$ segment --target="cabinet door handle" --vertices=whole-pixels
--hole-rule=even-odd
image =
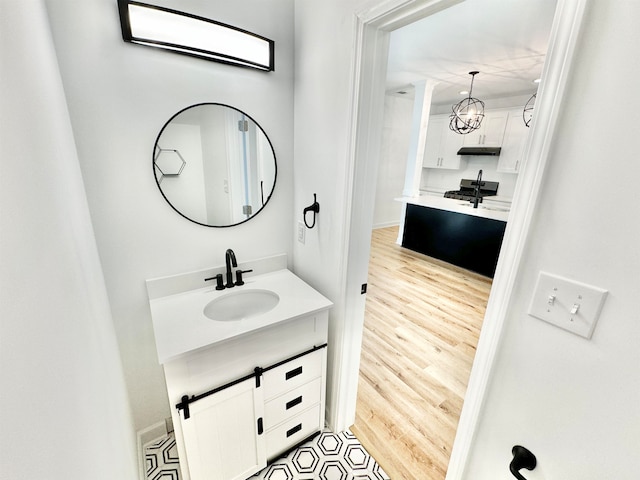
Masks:
[[[303,396],[298,396],[298,397],[286,403],[286,410],[288,410],[299,404],[301,404],[303,400],[302,397]]]
[[[261,416],[257,421],[257,427],[258,435],[262,435],[264,430],[263,425],[263,419]]]
[[[286,436],[289,437],[293,435],[302,429],[302,425],[301,423],[297,425],[290,429],[286,432]]]
[[[288,372],[286,372],[285,376],[286,380],[290,380],[290,379],[302,374],[303,370],[302,366],[300,366]]]

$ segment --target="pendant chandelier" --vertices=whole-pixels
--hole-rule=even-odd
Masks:
[[[529,99],[526,103],[524,107],[523,114],[523,119],[526,127],[530,127],[530,124],[532,120],[534,107],[535,107],[535,102],[537,93],[536,91]]]
[[[459,134],[467,134],[479,128],[484,117],[484,102],[476,98],[472,97],[473,80],[478,71],[473,71],[468,73],[472,76],[468,97],[464,99],[452,106],[452,112],[450,115],[450,129]]]

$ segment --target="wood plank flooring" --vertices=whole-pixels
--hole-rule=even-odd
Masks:
[[[491,279],[403,248],[395,244],[398,227],[373,230],[356,417],[352,431],[393,480],[440,480],[444,479],[491,286]]]

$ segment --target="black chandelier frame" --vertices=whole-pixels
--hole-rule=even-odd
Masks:
[[[477,71],[468,72],[472,77],[468,96],[456,104],[452,106],[452,112],[450,115],[450,121],[449,126],[451,130],[459,134],[468,134],[480,128],[484,115],[484,102],[476,98],[472,97],[472,93],[474,78],[479,72]]]
[[[530,127],[531,122],[533,117],[533,111],[535,107],[535,103],[537,95],[536,91],[529,99],[526,103],[523,110],[523,120],[526,127]]]

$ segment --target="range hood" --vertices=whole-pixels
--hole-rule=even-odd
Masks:
[[[463,147],[458,150],[457,155],[469,155],[492,156],[499,156],[501,151],[501,147],[493,147],[471,146]]]

